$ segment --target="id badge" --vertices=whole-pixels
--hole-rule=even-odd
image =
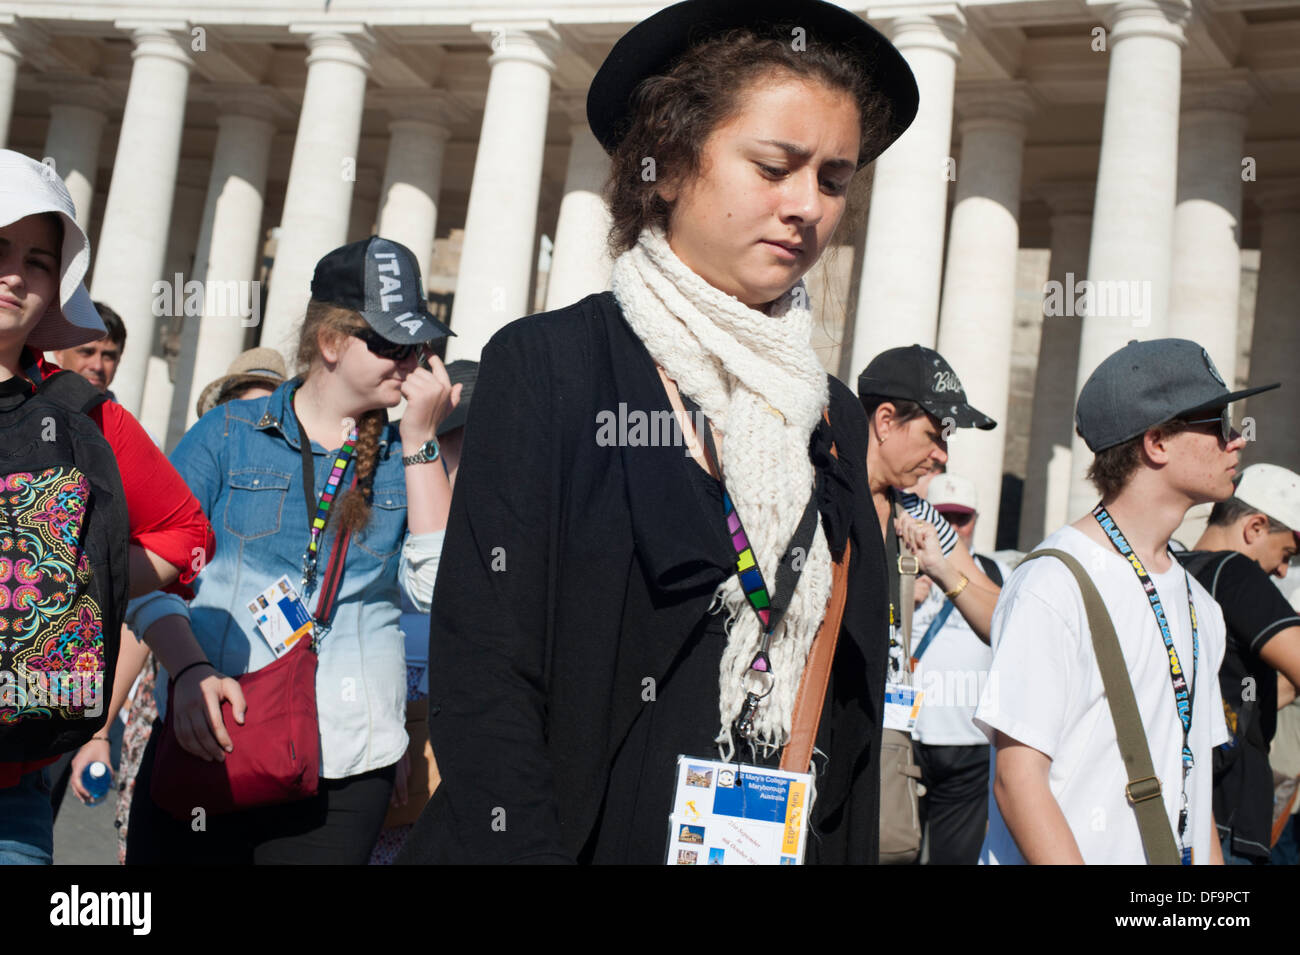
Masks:
[[[884,712],[884,728],[912,734],[922,703],[924,693],[913,686],[899,682],[887,682]]]
[[[294,647],[300,639],[311,634],[313,630],[313,620],[288,576],[282,575],[278,580],[259,594],[247,605],[257,630],[269,646],[277,659]]]
[[[803,863],[807,833],[808,796],[811,789],[811,774],[682,756],[678,756],[666,865],[799,865]]]

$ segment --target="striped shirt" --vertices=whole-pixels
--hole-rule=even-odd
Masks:
[[[911,518],[930,523],[936,530],[941,548],[945,557],[950,556],[958,541],[958,535],[952,527],[930,503],[917,495],[897,489],[892,489],[896,499]]]

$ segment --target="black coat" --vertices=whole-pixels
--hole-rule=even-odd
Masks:
[[[561,310],[516,321],[496,334],[484,349],[433,601],[429,654],[430,736],[443,781],[407,840],[400,862],[573,861],[583,856],[600,811],[618,811],[619,793],[607,792],[610,762],[645,700],[646,677],[659,681],[704,613],[718,584],[733,570],[721,513],[707,513],[685,469],[698,467],[681,447],[608,445],[596,439],[601,411],[671,411],[667,396],[648,351],[627,325],[612,294],[603,292]],[[873,863],[878,849],[879,759],[887,637],[886,555],[866,476],[867,421],[854,393],[832,377],[830,422],[815,434],[810,453],[825,478],[819,506],[832,553],[841,553],[846,534],[852,539],[849,594],[817,745],[829,758],[818,780],[809,861]],[[827,453],[832,436],[840,456],[838,463]]]

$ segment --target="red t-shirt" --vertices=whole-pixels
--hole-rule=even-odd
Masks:
[[[113,400],[99,405],[90,415],[104,435],[117,458],[129,514],[130,542],[156,554],[180,570],[179,580],[165,589],[187,598],[193,595],[187,586],[215,552],[215,538],[198,502],[182,478],[132,415]],[[56,761],[57,757],[32,762],[0,764],[0,789],[18,785],[20,776]],[[63,371],[58,366],[38,356],[35,361],[43,377]]]

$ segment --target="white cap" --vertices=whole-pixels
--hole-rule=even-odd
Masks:
[[[1256,464],[1248,467],[1243,471],[1234,495],[1237,499],[1291,529],[1300,541],[1300,475],[1281,467],[1269,464]]]
[[[931,480],[927,490],[926,500],[935,507],[974,513],[978,511],[976,488],[973,482],[954,474],[945,472],[934,476]]]
[[[75,209],[65,184],[52,167],[11,150],[0,149],[0,226],[9,225],[28,216],[47,212],[59,215],[63,224],[63,239],[60,258],[60,292],[58,302],[51,301],[44,315],[28,335],[26,344],[35,351],[63,349],[98,340],[106,335],[106,329],[83,283],[89,266],[90,254],[89,242],[75,219]]]

